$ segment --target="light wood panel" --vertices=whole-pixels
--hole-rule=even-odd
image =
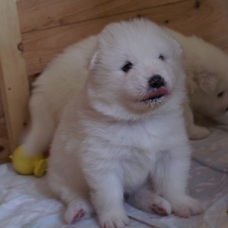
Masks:
[[[33,75],[42,71],[47,64],[56,54],[61,52],[63,48],[89,35],[98,33],[103,27],[105,25],[113,21],[119,21],[119,20],[132,18],[140,14],[142,16],[150,19],[160,24],[168,26],[182,32],[187,35],[195,34],[202,37],[206,40],[209,41],[222,48],[227,48],[228,31],[226,14],[226,10],[223,6],[222,1],[218,0],[205,0],[199,1],[196,5],[196,1],[184,1],[172,4],[169,4],[135,11],[130,13],[120,14],[108,17],[95,19],[94,20],[77,23],[45,30],[41,30],[28,33],[22,34],[24,47],[24,54],[26,61],[28,74]]]
[[[153,7],[172,3],[185,0],[118,0],[38,0],[18,0],[18,3],[17,3],[21,28],[22,33],[61,26],[83,21],[87,21],[92,19],[105,17],[113,15],[121,14],[129,12]]]
[[[0,41],[0,87],[3,104],[8,135],[10,143],[10,148],[12,152],[18,144],[21,136],[22,130],[23,130],[27,120],[27,107],[29,95],[29,91],[28,82],[24,60],[22,56],[22,52],[18,49],[22,49],[21,40],[21,36],[19,26],[16,4],[16,0],[0,0],[0,26],[1,30]]]
[[[10,153],[9,144],[8,136],[6,126],[4,112],[2,100],[0,95],[0,164],[4,163],[5,162],[10,161],[9,157]]]

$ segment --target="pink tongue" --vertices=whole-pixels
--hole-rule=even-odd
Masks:
[[[168,90],[166,88],[162,87],[157,89],[156,90],[149,93],[142,99],[145,100],[155,97],[163,95],[167,95],[168,94]]]

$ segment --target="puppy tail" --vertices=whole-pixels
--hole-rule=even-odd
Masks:
[[[24,152],[26,156],[32,156],[45,152],[49,149],[55,129],[56,129],[56,120],[54,120],[54,116],[51,112],[50,108],[45,100],[45,98],[37,94],[31,98],[30,103],[30,113],[31,115],[30,126],[22,142],[24,146]]]

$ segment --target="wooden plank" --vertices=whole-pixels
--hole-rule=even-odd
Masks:
[[[8,136],[6,126],[5,120],[4,113],[3,105],[1,95],[0,97],[0,164],[10,161],[9,157],[10,153],[9,144]]]
[[[112,17],[100,18],[93,20],[50,29],[37,31],[23,34],[24,54],[26,61],[28,74],[33,75],[42,71],[46,65],[56,54],[61,52],[63,48],[89,35],[98,33],[106,24],[111,22],[134,17],[139,14],[144,17],[148,18],[162,25],[166,25],[177,30],[182,32],[187,35],[195,34],[202,37],[206,40],[209,41],[222,48],[227,45],[228,33],[227,34],[228,28],[227,24],[226,11],[220,0],[215,1],[213,0],[203,0],[196,5],[195,1],[185,1],[167,5],[140,10],[133,12],[111,16]]]
[[[22,33],[44,29],[56,27],[97,18],[105,17],[118,14],[122,14],[128,12],[154,7],[155,6],[168,4],[184,0],[154,0],[150,1],[146,0],[98,0],[94,1],[88,0],[41,0],[18,0],[17,4],[18,8],[21,29]]]
[[[28,82],[24,60],[21,51],[18,49],[22,49],[20,32],[16,4],[16,0],[0,0],[0,26],[1,30],[0,43],[0,86],[7,128],[8,135],[10,143],[10,148],[12,152],[19,143],[19,139],[26,123],[28,114],[27,109],[28,100],[29,96],[29,89]]]

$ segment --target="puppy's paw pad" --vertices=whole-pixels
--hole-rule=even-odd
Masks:
[[[167,215],[171,214],[172,208],[171,209],[171,204],[164,198],[154,193],[147,189],[145,189],[137,194],[129,197],[129,198],[127,202],[134,207],[138,209],[149,213],[153,212],[162,215]]]
[[[197,140],[198,140],[208,137],[210,135],[210,131],[207,128],[199,126],[196,126],[192,127],[189,131],[189,135],[190,139]]]
[[[92,209],[90,205],[85,202],[70,202],[72,203],[68,204],[65,214],[65,218],[66,222],[70,224],[75,222],[81,219],[82,219],[90,217],[92,213]]]
[[[164,208],[156,204],[153,204],[151,209],[152,209],[153,212],[157,214],[159,214],[165,216],[169,215],[170,213],[165,209],[167,208]]]
[[[114,216],[116,215],[111,216],[110,215],[108,220],[106,215],[105,217],[107,218],[104,220],[100,219],[101,221],[100,223],[102,228],[122,228],[128,225],[129,225],[129,219],[125,213],[124,215]]]
[[[170,203],[165,199],[159,196],[156,196],[152,198],[153,200],[151,210],[152,208],[152,211],[158,214],[165,216],[171,214],[171,210],[172,211]]]
[[[85,213],[83,209],[80,209],[74,217],[72,221],[70,222],[73,223],[74,223],[78,220],[84,217]]]

